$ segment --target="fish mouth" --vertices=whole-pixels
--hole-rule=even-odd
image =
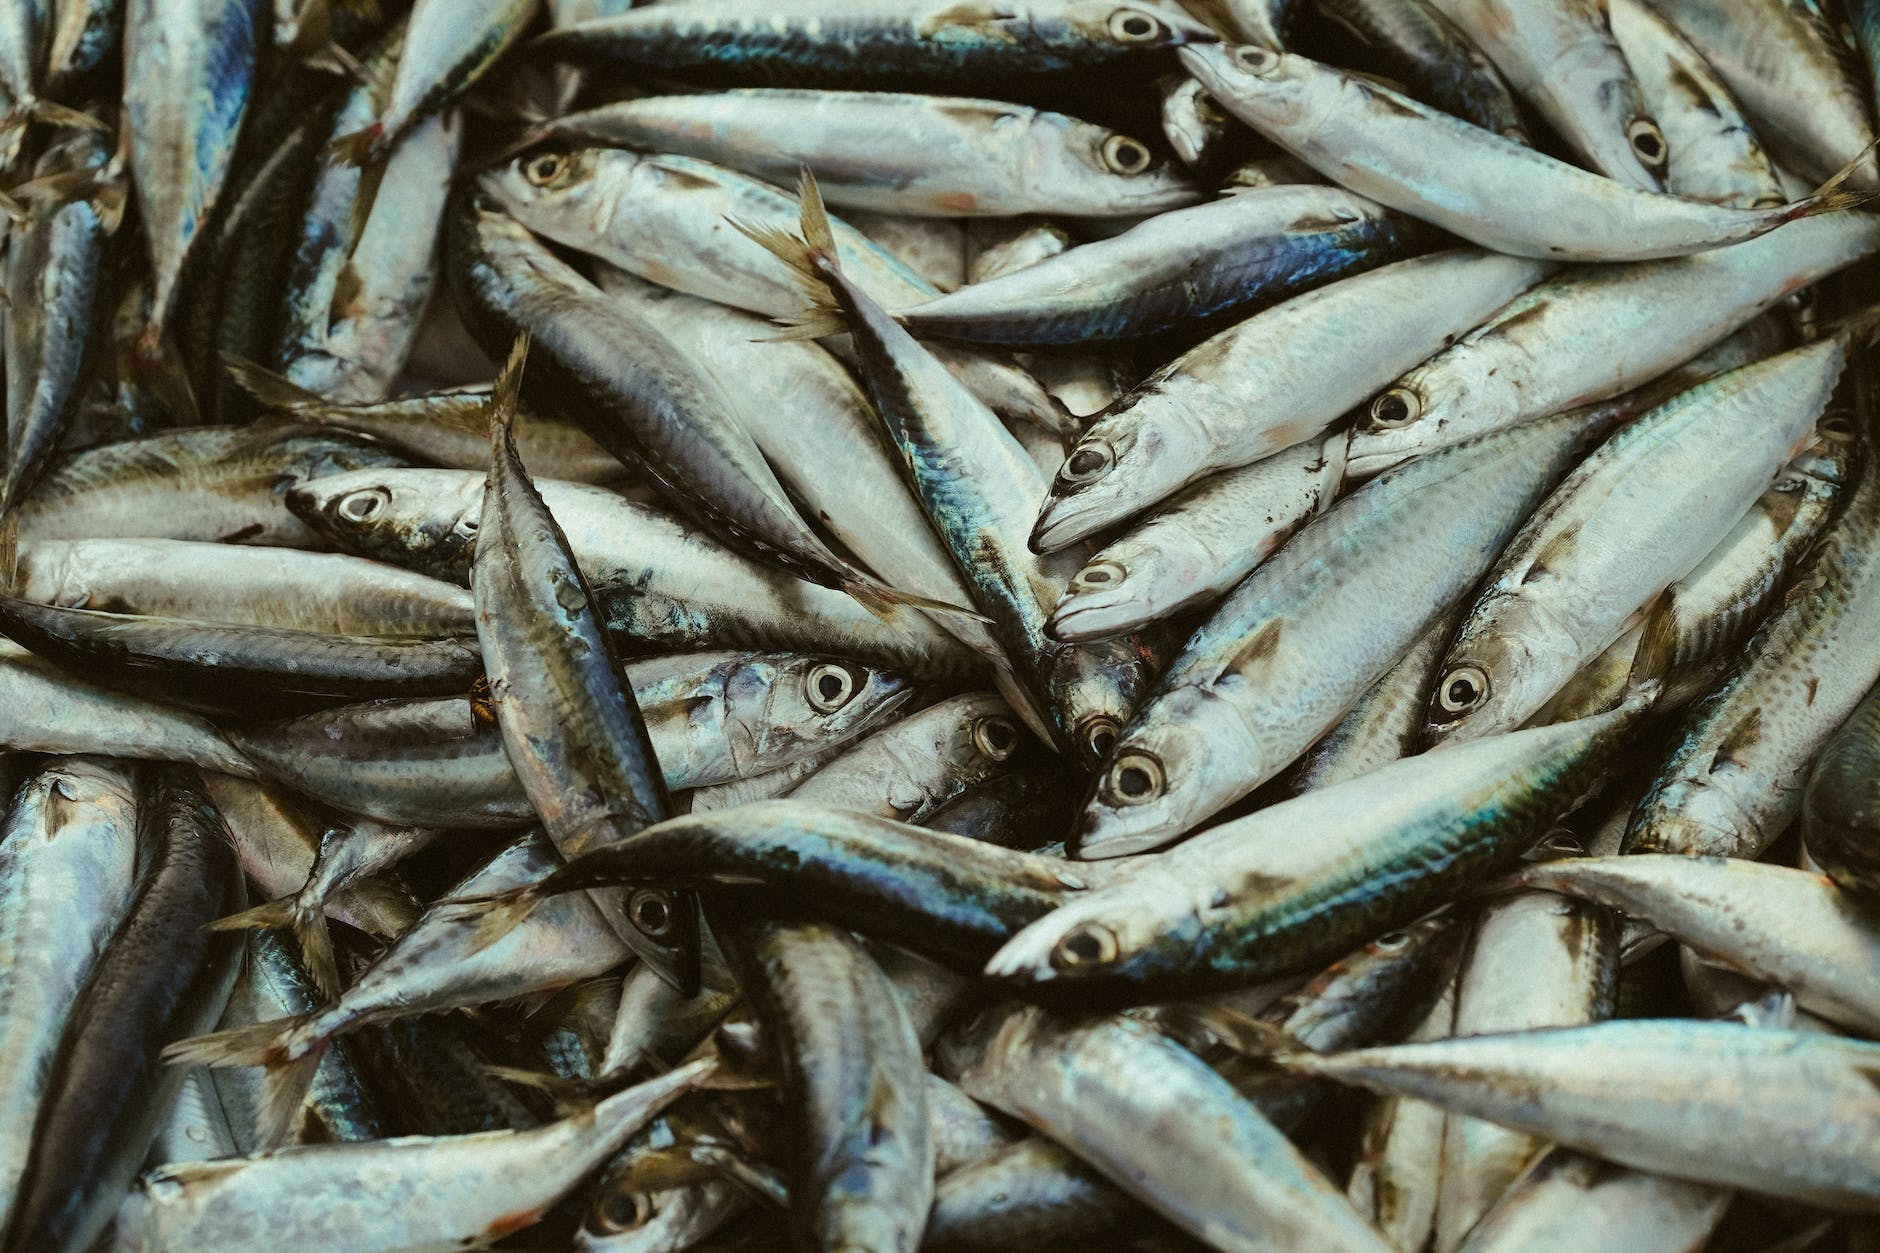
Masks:
[[[1066,591],[1046,622],[1046,631],[1055,640],[1072,644],[1101,639],[1124,633],[1156,617],[1156,606],[1147,598],[1135,595],[1124,583],[1109,587],[1084,591]]]
[[[1031,551],[1040,555],[1054,553],[1087,538],[1115,521],[1102,508],[1099,502],[1076,495],[1063,495],[1048,498],[1038,517],[1028,541]]]
[[[1184,828],[1179,822],[1167,817],[1154,817],[1140,809],[1127,812],[1093,801],[1084,811],[1077,830],[1068,843],[1069,854],[1078,860],[1095,861],[1155,851],[1171,843],[1183,833]]]

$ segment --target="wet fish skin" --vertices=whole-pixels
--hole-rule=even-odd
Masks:
[[[985,966],[986,976],[1010,981],[1030,996],[1136,1002],[1175,995],[1219,992],[1314,969],[1382,931],[1403,926],[1456,896],[1469,881],[1511,864],[1585,791],[1657,694],[1647,683],[1615,711],[1568,724],[1524,730],[1397,761],[1356,779],[1315,790],[1211,829],[1070,900],[1014,936]]]
[[[1805,790],[1803,808],[1804,840],[1808,854],[1839,888],[1870,908],[1880,901],[1880,797],[1875,796],[1875,753],[1880,750],[1880,700],[1869,694],[1820,753]]]
[[[22,1179],[5,1243],[9,1250],[84,1250],[98,1237],[141,1164],[182,1075],[161,1066],[157,1053],[172,1040],[215,1023],[240,966],[240,942],[204,931],[204,924],[240,905],[244,891],[224,826],[191,770],[167,765],[150,771],[140,838],[150,846],[150,866],[135,889],[126,913],[75,1003],[34,1129],[35,1150]]]
[[[1173,47],[1218,38],[1209,28],[1166,6],[1120,5],[1104,0],[1045,5],[923,0],[912,6],[887,0],[856,0],[836,6],[797,2],[760,17],[734,0],[705,0],[676,9],[629,12],[563,27],[540,37],[531,47],[535,53],[589,63],[652,68],[696,81],[861,87],[998,85],[1015,75],[1027,79],[1081,72],[1154,74]]]
[[[1607,0],[1613,35],[1638,79],[1640,89],[1669,151],[1664,181],[1673,195],[1747,208],[1774,206],[1787,199],[1772,161],[1745,120],[1734,95],[1686,38],[1644,0]]]
[[[1031,1135],[985,1160],[943,1176],[937,1181],[923,1245],[947,1253],[1035,1246],[1046,1242],[1104,1238],[1151,1221],[1143,1207],[1055,1141]]]
[[[1874,1108],[1870,1076],[1880,1045],[1808,1032],[1680,1019],[1635,1019],[1564,1028],[1359,1050],[1334,1056],[1288,1055],[1283,1064],[1299,1071],[1426,1099],[1639,1169],[1718,1186],[1770,1191],[1823,1206],[1870,1212],[1880,1207],[1880,1182],[1866,1149]]]
[[[121,921],[135,885],[140,789],[136,766],[90,757],[57,758],[28,778],[12,797],[0,846],[0,956],[7,971],[0,988],[0,1086],[7,1112],[0,1144],[0,1225],[10,1220],[20,1181],[34,1148],[33,1130],[59,1051],[70,1008]]]
[[[1425,248],[1435,237],[1418,223],[1340,188],[1299,185],[1252,189],[1204,204],[1159,214],[1121,234],[1079,245],[1029,267],[895,310],[896,318],[915,336],[975,344],[1032,347],[1133,340],[1168,333],[1211,329],[1239,314],[1334,279],[1406,257]]]
[[[0,632],[70,673],[89,675],[118,688],[206,714],[251,714],[261,707],[274,714],[371,697],[430,696],[468,692],[484,670],[480,654],[471,637],[434,639],[399,636],[335,636],[319,632],[214,624],[47,606],[0,594]]]
[[[786,799],[670,819],[622,844],[591,851],[528,892],[514,894],[501,908],[512,918],[522,916],[543,897],[593,886],[647,883],[663,879],[700,890],[759,889],[759,896],[784,900],[814,883],[818,915],[965,971],[974,971],[1016,929],[1114,872],[1108,868],[1075,866],[1059,858],[1017,852],[863,814]]]
[[[1153,373],[1107,409],[1083,435],[1058,473],[1031,539],[1035,549],[1045,552],[1087,538],[1217,471],[1252,464],[1319,436],[1383,382],[1448,345],[1546,274],[1542,264],[1472,251],[1452,251],[1385,265],[1293,298],[1222,331]],[[1328,372],[1320,366],[1329,354],[1349,357],[1349,368]]]
[[[943,1073],[952,1072],[967,1093],[1021,1119],[1077,1153],[1115,1184],[1179,1227],[1220,1250],[1277,1252],[1297,1247],[1382,1252],[1390,1246],[1258,1111],[1190,1053],[1138,1022],[1123,1017],[1056,1021],[1037,1008],[1006,1005],[985,1010],[941,1042],[938,1055]],[[1145,1137],[1157,1148],[1152,1156],[1140,1154]]]
[[[831,654],[929,679],[954,682],[980,672],[984,663],[921,615],[896,613],[891,627],[843,593],[815,585],[726,546],[694,523],[647,504],[581,485],[535,480],[568,539],[620,649],[632,652],[750,649]],[[332,476],[289,492],[288,505],[339,547],[456,583],[466,583],[480,512],[482,474],[415,470]]]
[[[1558,890],[1622,911],[1630,918],[1651,924],[1715,960],[1792,992],[1800,1008],[1868,1035],[1880,1030],[1880,1001],[1872,994],[1876,969],[1880,969],[1880,933],[1862,907],[1821,876],[1806,871],[1730,858],[1676,854],[1632,854],[1621,857],[1564,860],[1527,867],[1516,878],[1529,886]]]
[[[1549,1151],[1470,1232],[1461,1253],[1508,1253],[1542,1247],[1566,1253],[1592,1253],[1596,1250],[1630,1247],[1695,1252],[1703,1247],[1724,1216],[1731,1197],[1730,1191],[1620,1167],[1563,1148]]]
[[[919,1244],[932,1200],[935,1151],[930,1129],[921,1047],[891,983],[853,936],[828,923],[758,918],[728,902],[710,910],[712,929],[722,938],[781,1072],[784,1109],[795,1130],[790,1188],[793,1241],[801,1246],[912,1252]]]
[[[1847,197],[1813,197],[1780,207],[1752,210],[1710,205],[1623,186],[1446,115],[1374,82],[1288,54],[1248,48],[1182,48],[1182,62],[1236,117],[1351,191],[1441,227],[1475,244],[1510,254],[1551,260],[1628,261],[1684,255],[1755,237],[1798,218],[1847,208]],[[1431,168],[1446,171],[1440,186],[1428,176]]]
[[[1188,642],[1123,733],[1080,818],[1075,847],[1080,858],[1103,857],[1161,846],[1281,772],[1333,725],[1483,570],[1570,458],[1596,419],[1567,414],[1458,447],[1439,460],[1421,458],[1352,492],[1308,525],[1237,587]],[[1363,606],[1340,607],[1344,596],[1361,597]],[[1421,503],[1441,499],[1440,512]]]
[[[1003,700],[990,692],[949,697],[877,731],[801,781],[787,793],[792,799],[866,813],[902,822],[922,823],[939,807],[1012,768],[1008,764],[1023,747],[1022,733]]]
[[[1163,211],[1199,200],[1201,191],[1162,164],[1142,141],[1065,115],[991,100],[901,93],[748,88],[712,94],[651,97],[611,104],[554,120],[543,128],[547,135],[673,152],[722,164],[787,186],[806,168],[815,174],[829,204],[841,208],[942,216],[1129,216]]]
[[[0,515],[16,510],[42,474],[77,403],[98,340],[91,329],[102,313],[105,252],[119,206],[100,188],[82,187],[36,206],[29,221],[12,238],[6,251],[5,288],[11,295],[4,333],[7,457],[4,481],[0,483]],[[105,139],[95,132],[82,131],[48,151],[35,166],[35,175],[54,180],[93,174],[108,158]]]
[[[1800,811],[1807,770],[1816,753],[1880,677],[1880,656],[1866,627],[1880,586],[1872,560],[1880,534],[1880,474],[1864,463],[1823,535],[1768,618],[1744,648],[1743,660],[1725,683],[1685,716],[1675,745],[1628,821],[1622,851],[1752,856],[1766,848]]]
[[[208,1252],[249,1248],[258,1225],[292,1231],[299,1240],[366,1251],[457,1249],[507,1235],[531,1225],[663,1106],[709,1077],[714,1063],[702,1059],[610,1096],[585,1112],[533,1130],[296,1147],[253,1158],[168,1166],[150,1175],[127,1197],[119,1216],[119,1248],[145,1253],[186,1245]],[[372,1197],[372,1220],[363,1222],[356,1206],[363,1197]]]

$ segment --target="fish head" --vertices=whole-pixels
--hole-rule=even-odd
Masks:
[[[1182,420],[1186,411],[1172,405],[1159,410],[1154,421],[1141,420],[1128,408],[1099,420],[1072,448],[1053,478],[1029,541],[1033,550],[1040,553],[1055,552],[1133,516],[1183,485],[1206,451],[1203,437],[1192,421]],[[1151,382],[1124,403],[1132,406],[1154,386]]]
[[[786,739],[805,750],[851,739],[905,704],[914,692],[911,683],[900,675],[845,660],[800,656],[746,658],[725,681],[728,719],[753,727],[757,738],[781,749],[780,739]]]
[[[1178,52],[1182,64],[1223,106],[1255,129],[1289,130],[1305,124],[1326,97],[1320,87],[1320,74],[1329,73],[1306,59],[1253,44],[1218,44],[1182,47]]]
[[[1059,651],[1047,680],[1052,711],[1062,737],[1074,746],[1080,767],[1086,772],[1094,770],[1108,757],[1124,725],[1133,714],[1150,682],[1146,661],[1138,642],[1127,638],[1115,638],[1087,643]]]
[[[989,960],[983,975],[1038,990],[1048,986],[1059,992],[1087,991],[1097,984],[1119,980],[1142,981],[1192,962],[1203,935],[1199,908],[1177,879],[1159,871],[1153,858],[1144,858],[1144,865],[1082,898],[1073,898],[1015,933]]]
[[[1475,353],[1446,352],[1411,370],[1360,408],[1349,439],[1346,473],[1354,478],[1368,478],[1426,453],[1497,428],[1513,411],[1503,388],[1498,385],[1496,366]]]
[[[1487,630],[1462,634],[1446,658],[1431,692],[1426,733],[1431,746],[1453,739],[1473,739],[1514,730],[1554,694],[1539,677],[1543,672],[1527,638],[1518,634]]]
[[[1100,188],[1105,209],[1114,213],[1148,214],[1197,202],[1202,196],[1201,189],[1144,141],[1126,133],[1065,118],[1065,143],[1041,147],[1025,174],[1042,185],[1072,189],[1081,186]]]
[[[1164,693],[1155,703],[1155,719],[1130,725],[1099,772],[1071,842],[1075,857],[1099,859],[1149,851],[1174,841],[1244,793],[1243,781],[1262,775],[1259,746],[1235,729],[1232,718],[1211,717],[1210,699],[1197,690],[1186,688]]]
[[[1129,631],[1164,618],[1206,590],[1210,576],[1220,563],[1193,534],[1178,527],[1163,527],[1146,537],[1125,537],[1104,548],[1073,577],[1052,612],[1046,628],[1053,638],[1069,642],[1099,639]]]
[[[611,217],[613,198],[620,183],[613,175],[629,176],[641,157],[626,150],[587,148],[544,148],[525,152],[480,175],[478,185],[483,194],[523,226],[546,237],[571,244],[594,235]]]
[[[1232,122],[1230,116],[1196,79],[1184,76],[1176,79],[1163,93],[1161,115],[1165,137],[1180,160],[1188,166],[1196,166],[1212,155],[1212,150],[1229,132]]]
[[[473,556],[483,493],[483,476],[448,472],[394,472],[390,469],[369,469],[315,478],[288,491],[287,506],[312,529],[344,550],[441,577],[461,580]]]

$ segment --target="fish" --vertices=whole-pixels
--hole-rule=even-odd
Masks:
[[[1546,274],[1545,265],[1477,251],[1453,251],[1392,263],[1297,296],[1211,337],[1157,370],[1107,410],[1078,441],[1054,481],[1031,538],[1035,549],[1048,552],[1090,537],[1213,473],[1255,463],[1313,439],[1391,378],[1455,341]],[[1353,368],[1334,372],[1318,368],[1328,351],[1349,355]]]
[[[1122,1002],[1219,992],[1314,969],[1378,933],[1403,926],[1526,853],[1597,776],[1630,728],[1648,708],[1662,684],[1645,680],[1619,709],[1586,719],[1476,740],[1393,762],[1354,779],[1318,788],[1211,829],[1079,895],[1018,932],[986,963],[985,974],[1038,997]]]
[[[1869,1042],[1737,1023],[1668,1019],[1638,1019],[1360,1050],[1333,1055],[1291,1054],[1282,1063],[1293,1070],[1422,1098],[1641,1170],[1695,1182],[1806,1198],[1815,1204],[1869,1213],[1876,1206],[1873,1164],[1862,1156],[1858,1125],[1873,1114],[1868,1069],[1880,1047]],[[1706,1082],[1722,1082],[1723,1097],[1704,1094]]]
[[[954,1071],[962,1088],[1063,1143],[1115,1184],[1183,1230],[1221,1250],[1278,1250],[1301,1247],[1382,1253],[1390,1247],[1283,1135],[1225,1081],[1180,1046],[1128,1017],[1054,1020],[1035,1007],[1003,1005],[981,1011],[939,1046],[943,1071]],[[1156,1152],[1146,1157],[1138,1153],[1142,1136],[1152,1137]]]
[[[672,1099],[708,1080],[715,1063],[702,1058],[606,1098],[577,1114],[532,1130],[298,1146],[257,1157],[168,1165],[146,1177],[124,1201],[118,1226],[120,1247],[151,1253],[183,1243],[207,1250],[248,1248],[256,1222],[285,1222],[304,1239],[362,1250],[462,1247],[527,1229]],[[355,1205],[363,1195],[382,1199],[387,1221],[361,1221]]]
[[[1443,228],[1472,243],[1509,254],[1562,261],[1631,261],[1684,255],[1759,236],[1800,218],[1846,210],[1859,201],[1859,193],[1830,190],[1776,207],[1745,209],[1705,204],[1619,184],[1432,109],[1387,87],[1291,54],[1249,47],[1229,51],[1218,46],[1181,49],[1182,62],[1229,111],[1295,156],[1354,192]],[[1426,174],[1433,167],[1450,173],[1439,188]]]
[[[1805,788],[1802,815],[1806,853],[1845,894],[1871,907],[1880,895],[1880,867],[1874,855],[1875,800],[1872,771],[1869,767],[1880,730],[1880,702],[1871,694],[1863,700],[1821,752]]]
[[[700,158],[788,186],[805,167],[815,174],[828,204],[839,208],[946,217],[1049,215],[1080,217],[1128,217],[1162,212],[1201,200],[1201,190],[1165,166],[1146,142],[1060,113],[993,100],[893,92],[832,91],[803,88],[744,88],[706,95],[668,95],[623,101],[555,119],[542,128],[545,138],[581,140]]]
[[[1019,79],[1084,74],[1151,76],[1165,65],[1170,49],[1217,38],[1208,27],[1167,6],[1095,0],[1066,3],[992,3],[987,0],[922,0],[912,5],[883,0],[788,0],[770,14],[758,15],[732,0],[701,0],[682,9],[623,13],[562,26],[534,40],[533,53],[598,66],[649,69],[706,82],[885,87],[936,83],[993,86]]]
[[[34,1125],[34,1149],[18,1185],[4,1242],[9,1250],[85,1250],[103,1233],[141,1165],[183,1075],[159,1064],[158,1053],[170,1042],[215,1023],[240,966],[241,947],[233,937],[208,934],[203,925],[240,904],[244,891],[224,825],[202,790],[199,774],[180,766],[153,767],[147,779],[138,829],[149,845],[147,868],[140,872],[122,917],[72,1005]]]
[[[1099,858],[1162,847],[1279,773],[1324,734],[1478,578],[1572,457],[1591,420],[1567,413],[1421,459],[1366,484],[1319,515],[1236,587],[1192,636],[1124,729],[1087,801],[1074,839],[1078,857]]]

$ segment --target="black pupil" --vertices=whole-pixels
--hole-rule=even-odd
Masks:
[[[1079,476],[1096,472],[1104,466],[1105,459],[1101,453],[1093,449],[1083,449],[1074,453],[1067,463],[1067,467],[1072,474]]]
[[[615,1229],[624,1228],[635,1224],[639,1217],[639,1208],[635,1200],[631,1195],[623,1193],[615,1193],[608,1196],[603,1203],[602,1217],[604,1222]]]
[[[1118,145],[1117,156],[1119,164],[1127,168],[1137,166],[1144,158],[1143,150],[1132,144]]]
[[[1068,937],[1065,945],[1067,953],[1078,962],[1087,962],[1097,960],[1101,955],[1101,945],[1097,937],[1084,931]]]
[[[1394,932],[1380,938],[1379,942],[1380,946],[1389,949],[1401,947],[1407,942],[1408,936],[1401,932]]]
[[[1643,156],[1654,159],[1660,154],[1661,148],[1660,143],[1656,135],[1649,131],[1641,131],[1634,139],[1635,149]]]
[[[1122,28],[1126,34],[1136,37],[1144,37],[1152,32],[1153,26],[1148,18],[1140,16],[1133,16],[1125,19]]]
[[[827,702],[834,702],[842,695],[845,685],[839,676],[832,674],[825,674],[818,681],[818,693]]]
[[[1111,582],[1111,575],[1109,571],[1104,569],[1095,569],[1086,573],[1084,581],[1088,583],[1101,584]]]
[[[1007,751],[1014,743],[1014,734],[1011,728],[1004,723],[995,721],[987,723],[985,727],[985,740],[990,749],[996,753]]]
[[[1093,732],[1089,738],[1089,745],[1093,753],[1099,756],[1105,756],[1114,745],[1116,740],[1116,732],[1108,728],[1103,728]]]
[[[1152,782],[1148,772],[1140,767],[1125,767],[1119,773],[1117,782],[1119,791],[1125,796],[1134,797],[1146,795],[1150,791]]]
[[[546,181],[554,175],[558,164],[555,158],[541,158],[536,162],[535,169],[536,178]]]
[[[1409,408],[1403,397],[1390,395],[1384,397],[1378,402],[1376,413],[1378,420],[1389,423],[1401,422],[1408,416]]]
[[[1473,698],[1475,694],[1474,684],[1466,678],[1458,678],[1452,682],[1448,690],[1449,699],[1451,704],[1458,707],[1468,704]]]
[[[639,926],[648,933],[658,933],[666,928],[668,921],[668,912],[664,903],[654,897],[640,902],[636,912],[636,920]]]

